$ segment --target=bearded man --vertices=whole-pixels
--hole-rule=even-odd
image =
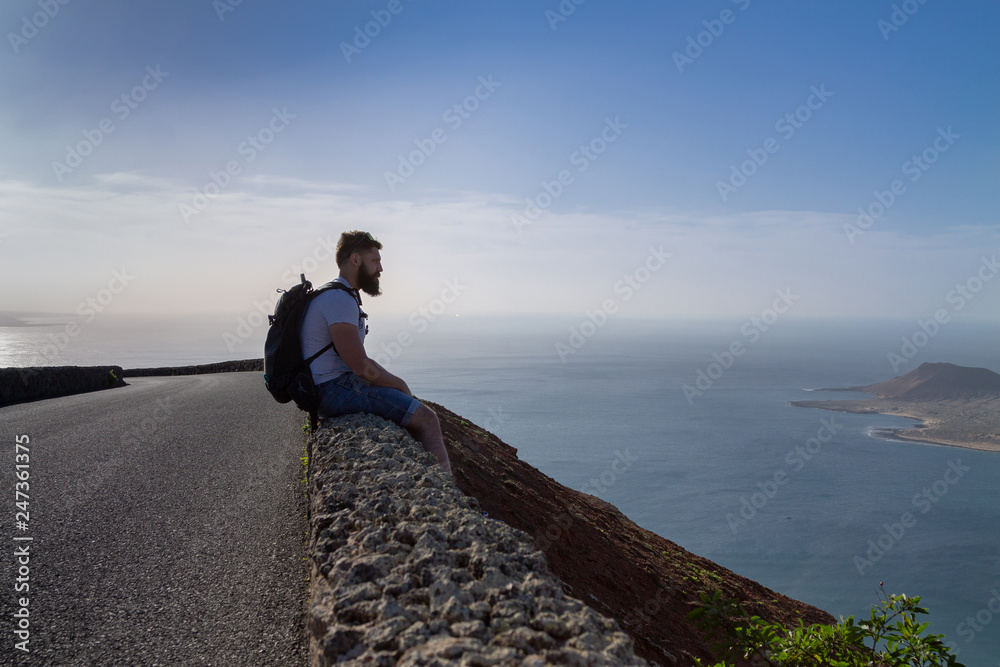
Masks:
[[[452,472],[436,413],[414,397],[404,381],[367,356],[363,344],[368,330],[367,316],[361,308],[360,290],[373,297],[381,294],[379,279],[382,269],[380,251],[383,245],[367,232],[351,231],[342,233],[337,245],[336,259],[339,269],[337,281],[345,285],[348,290],[328,289],[310,301],[300,329],[303,355],[308,358],[333,342],[333,347],[317,357],[311,364],[310,368],[321,397],[318,415],[322,418],[365,412],[386,418],[406,429],[437,459],[446,472]]]

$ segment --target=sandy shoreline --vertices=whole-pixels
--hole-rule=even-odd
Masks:
[[[907,401],[873,398],[869,399],[838,401],[794,401],[789,404],[796,407],[814,408],[858,414],[884,414],[912,419],[918,422],[911,427],[898,429],[882,428],[877,432],[888,434],[895,440],[959,447],[984,451],[1000,452],[1000,399],[993,399],[938,401]]]

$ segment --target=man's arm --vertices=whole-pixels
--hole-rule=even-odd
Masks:
[[[408,395],[412,395],[407,385],[402,379],[386,370],[379,364],[367,356],[356,325],[348,323],[340,322],[330,325],[330,334],[336,350],[351,371],[370,384],[398,389]]]

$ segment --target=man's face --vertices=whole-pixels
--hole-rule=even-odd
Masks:
[[[358,288],[362,291],[371,296],[379,296],[381,292],[379,283],[379,279],[382,269],[380,253],[378,249],[371,249],[358,253],[361,259],[358,274]]]

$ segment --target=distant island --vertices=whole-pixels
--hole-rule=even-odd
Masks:
[[[821,389],[817,391],[846,391],[872,394],[874,398],[855,400],[812,401],[794,401],[790,405],[865,414],[888,414],[914,419],[919,422],[914,428],[889,430],[889,434],[897,439],[948,445],[991,451],[1000,451],[1000,375],[987,369],[964,367],[948,363],[924,363],[908,374],[871,385]]]

